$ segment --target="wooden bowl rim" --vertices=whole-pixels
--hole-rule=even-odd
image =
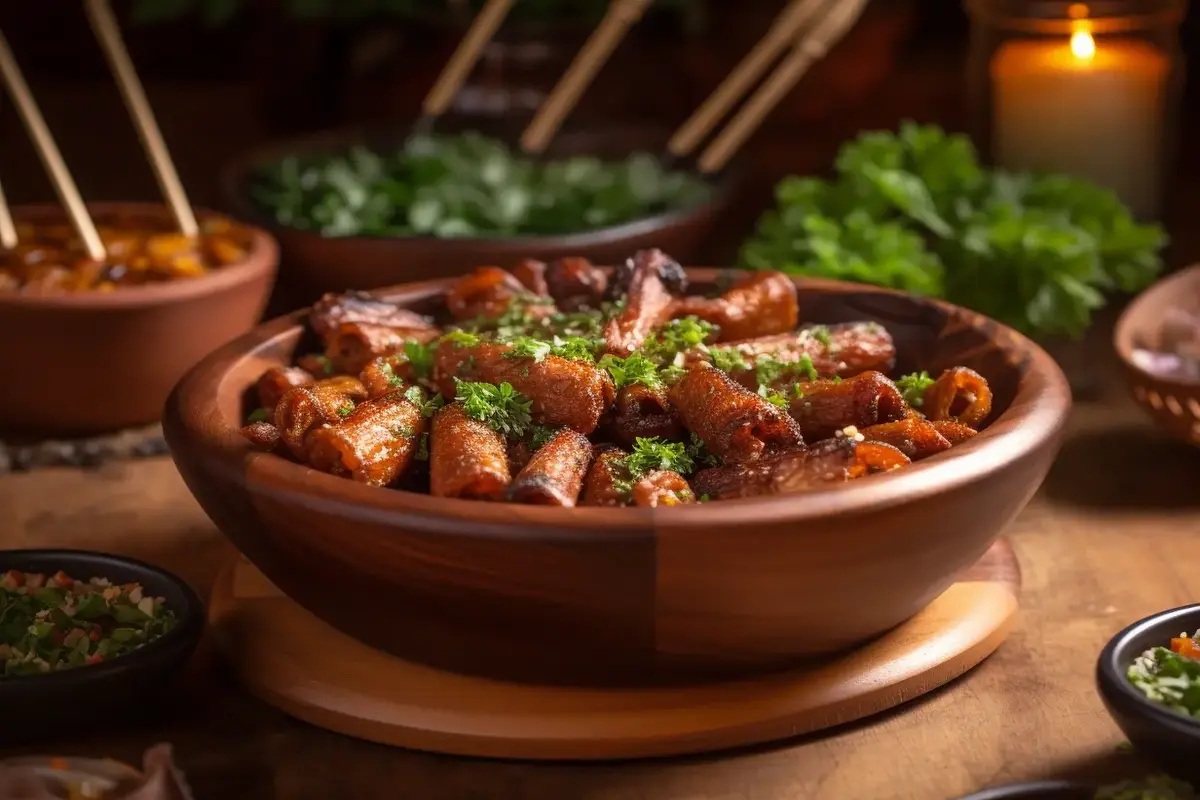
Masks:
[[[694,169],[678,168],[699,178],[714,190],[708,200],[690,209],[671,210],[614,225],[573,233],[538,236],[534,235],[445,238],[427,235],[401,236],[360,235],[330,238],[317,232],[280,224],[253,203],[242,188],[254,171],[287,156],[305,156],[328,152],[338,152],[373,138],[399,137],[406,127],[393,124],[346,127],[272,141],[250,150],[224,165],[219,172],[219,185],[227,203],[239,219],[251,220],[257,225],[274,233],[323,242],[340,242],[400,243],[432,247],[464,246],[479,247],[582,249],[644,235],[675,225],[692,222],[705,214],[725,206],[742,179],[741,159],[735,158],[730,166],[714,176],[699,175]],[[603,128],[600,133],[654,132],[661,129],[651,125],[616,125]],[[558,136],[559,141],[596,133],[589,129],[567,128]]]
[[[213,217],[228,218],[250,231],[252,244],[244,259],[191,279],[128,287],[110,292],[89,291],[56,295],[41,296],[0,294],[0,314],[7,309],[123,310],[189,302],[228,291],[259,279],[274,272],[279,262],[279,245],[272,235],[260,227],[242,222],[222,213],[204,208],[195,208],[198,218]],[[163,216],[171,214],[164,204],[143,202],[105,201],[86,204],[93,217],[118,212]],[[18,205],[11,208],[15,221],[44,221],[52,218],[66,221],[65,211],[56,203]]]
[[[1128,369],[1145,376],[1165,386],[1178,386],[1188,392],[1200,386],[1200,380],[1177,376],[1165,375],[1145,370],[1134,361],[1133,356],[1135,335],[1143,329],[1140,325],[1143,307],[1161,295],[1175,294],[1184,286],[1195,285],[1200,292],[1200,264],[1194,264],[1157,281],[1134,298],[1120,315],[1114,329],[1113,346],[1119,357]]]
[[[807,286],[902,297],[906,302],[932,305],[976,328],[995,326],[993,336],[1008,336],[1029,354],[1028,365],[1010,405],[992,424],[966,443],[900,470],[814,492],[732,500],[662,509],[584,507],[558,508],[431,497],[427,494],[366,486],[255,449],[239,432],[243,420],[228,417],[215,408],[213,399],[234,392],[240,397],[251,384],[230,385],[232,367],[270,348],[273,342],[298,332],[308,311],[303,309],[268,322],[225,345],[197,364],[177,385],[168,400],[163,429],[174,454],[182,437],[201,446],[206,461],[222,470],[235,483],[245,485],[245,472],[252,469],[257,479],[253,490],[278,502],[366,522],[397,524],[396,514],[409,529],[451,534],[517,538],[559,536],[571,539],[606,529],[606,535],[646,535],[646,530],[721,525],[778,525],[779,521],[804,522],[907,505],[983,479],[1051,444],[1064,429],[1072,398],[1065,376],[1051,357],[1032,340],[973,312],[939,301],[874,286],[793,277],[801,292]],[[454,277],[401,284],[370,292],[383,297],[418,299],[446,289]],[[724,269],[688,268],[689,278],[700,284],[714,281]],[[1000,422],[1008,423],[1008,431],[997,430]]]

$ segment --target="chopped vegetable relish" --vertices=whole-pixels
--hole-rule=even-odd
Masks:
[[[1191,718],[1200,718],[1200,630],[1193,635],[1183,633],[1172,639],[1169,648],[1159,646],[1148,650],[1136,659],[1127,671],[1127,678],[1150,700]]]
[[[0,673],[5,678],[55,671],[104,662],[129,653],[162,636],[177,624],[177,618],[161,598],[148,595],[139,583],[113,584],[103,577],[79,582],[60,571],[50,576],[10,570],[0,575]]]

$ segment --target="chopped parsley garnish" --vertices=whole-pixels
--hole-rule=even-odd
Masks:
[[[395,373],[393,365],[385,360],[380,367],[380,371],[385,377],[389,385],[398,388],[404,386],[405,382],[403,378]]]
[[[697,499],[697,503],[703,503],[710,502],[712,499],[709,494],[701,494]]]
[[[656,364],[650,360],[640,351],[635,351],[625,358],[621,358],[610,354],[604,356],[597,366],[608,371],[612,378],[617,389],[636,384],[641,384],[651,388],[658,388],[662,383]]]
[[[355,406],[352,402],[348,402],[338,407],[337,412],[338,416],[342,418],[346,418],[354,412]]]
[[[426,344],[414,341],[409,341],[404,344],[403,351],[412,369],[414,376],[418,378],[429,378],[432,374],[436,341]]]
[[[770,403],[776,406],[784,408],[788,407],[788,402],[785,396],[777,392],[772,391],[765,385],[759,385],[758,394]]]
[[[750,369],[750,365],[740,351],[732,347],[710,347],[709,352],[713,365],[722,371],[728,373]]]
[[[536,424],[531,426],[529,434],[529,445],[535,452],[544,446],[560,432],[562,428],[553,428],[546,426]]]
[[[920,372],[908,374],[896,380],[896,385],[900,390],[906,402],[914,408],[919,408],[923,405],[925,392],[935,381],[925,370]]]
[[[316,367],[315,371],[321,375],[328,376],[332,375],[334,370],[332,362],[328,356],[321,354],[311,354],[304,357],[302,360],[307,363]]]
[[[429,440],[429,435],[427,431],[420,438],[417,449],[414,455],[414,459],[418,461],[429,461],[429,450],[428,446]]]
[[[818,374],[811,357],[803,353],[798,360],[791,362],[782,362],[770,356],[761,356],[756,360],[754,365],[756,380],[759,385],[770,385],[779,380],[790,375],[797,376],[810,381],[817,380]]]
[[[458,381],[456,388],[457,392],[456,400],[462,403],[464,412],[468,417],[484,423],[505,436],[520,437],[527,431],[531,421],[530,411],[532,402],[506,382],[496,385],[487,383]]]
[[[816,325],[806,330],[811,336],[828,349],[832,346],[832,339],[829,329],[823,325]]]
[[[708,338],[715,336],[720,329],[709,322],[690,316],[670,321],[645,343],[643,349],[648,357],[664,365],[672,363],[676,355],[705,343]]]
[[[449,342],[455,347],[470,347],[475,346],[481,343],[482,339],[479,335],[463,330],[453,330],[443,335],[441,339]]]
[[[1152,648],[1136,658],[1127,671],[1127,679],[1151,701],[1190,718],[1200,718],[1200,644],[1200,631],[1194,637],[1185,633],[1172,640],[1170,649],[1161,646]]]
[[[271,410],[261,407],[250,413],[246,420],[247,424],[252,423],[266,421],[270,421],[272,417]]]
[[[687,452],[695,465],[706,466],[710,467],[715,466],[721,466],[723,462],[720,458],[710,453],[702,439],[695,432],[691,432],[687,446]]]
[[[417,386],[412,386],[404,392],[405,398],[419,409],[424,417],[428,418],[433,416],[444,404],[444,398],[439,394],[434,395],[431,399],[425,400],[425,393],[421,387]]]
[[[543,361],[549,354],[569,360],[594,361],[595,343],[591,340],[581,337],[573,337],[563,338],[555,335],[550,341],[536,339],[528,336],[518,336],[506,342],[512,349],[503,355],[507,358],[530,358],[537,362]]]
[[[633,479],[637,479],[649,472],[657,470],[672,471],[685,475],[691,473],[695,467],[692,458],[688,453],[686,444],[679,442],[665,442],[659,437],[647,438],[637,437],[631,453],[624,461]]]

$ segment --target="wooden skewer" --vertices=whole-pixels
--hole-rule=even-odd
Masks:
[[[522,135],[520,145],[526,152],[537,154],[543,151],[594,77],[615,49],[628,29],[641,17],[651,0],[612,0],[604,18],[580,51]]]
[[[723,168],[738,149],[761,124],[764,119],[800,79],[814,62],[818,60],[852,28],[866,6],[867,0],[836,0],[829,13],[798,41],[794,48],[727,126],[702,154],[697,165],[701,174],[711,174]]]
[[[0,247],[6,250],[12,250],[18,245],[19,241],[16,229],[9,205],[5,196],[2,188],[0,188]]]
[[[90,258],[102,262],[106,257],[106,251],[92,220],[17,63],[5,37],[0,32],[0,72],[22,120],[49,175],[52,183],[68,215],[81,238]]]
[[[514,0],[489,0],[474,19],[469,29],[423,102],[422,119],[429,120],[443,115],[478,60],[484,48],[493,37],[512,7]]]
[[[727,77],[676,132],[668,143],[668,154],[680,158],[687,156],[764,74],[770,66],[796,38],[801,28],[806,25],[826,0],[792,0],[772,23],[768,32]]]
[[[119,89],[136,128],[161,190],[175,218],[180,231],[188,237],[196,237],[199,231],[196,219],[134,66],[123,41],[119,27],[108,0],[85,0],[85,7],[93,30],[100,43],[112,70]]]

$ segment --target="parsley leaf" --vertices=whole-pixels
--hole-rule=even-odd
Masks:
[[[925,392],[935,381],[926,371],[904,375],[894,382],[900,390],[906,402],[914,408],[919,408],[923,405]]]
[[[596,345],[593,341],[582,337],[573,337],[563,338],[555,335],[551,341],[540,340],[527,336],[519,336],[505,342],[513,348],[503,355],[507,358],[531,358],[536,362],[542,362],[548,354],[570,360],[593,361]]]
[[[802,354],[796,361],[788,362],[783,362],[769,356],[761,356],[755,361],[754,368],[757,383],[761,385],[769,385],[788,376],[793,375],[809,381],[815,380],[819,377],[812,360],[807,354]]]
[[[787,408],[788,402],[785,396],[777,392],[772,391],[765,385],[760,385],[758,389],[758,394],[772,404],[778,407]]]
[[[646,356],[664,365],[672,363],[678,354],[703,344],[710,338],[714,338],[719,331],[717,326],[693,316],[671,320],[659,329],[654,336],[647,340],[643,348]]]
[[[428,378],[432,375],[434,356],[434,351],[436,347],[436,341],[426,344],[414,341],[409,341],[404,344],[403,351],[413,371],[414,376],[419,379]]]
[[[728,373],[750,369],[750,365],[740,351],[732,347],[710,347],[709,352],[713,365],[724,372]]]
[[[429,433],[427,432],[422,434],[418,443],[418,447],[416,452],[414,455],[414,459],[418,461],[429,461]]]
[[[247,424],[262,421],[271,421],[272,417],[272,413],[268,408],[259,407],[249,414],[246,420]]]
[[[436,394],[426,402],[425,398],[425,394],[421,387],[414,385],[407,389],[404,394],[405,398],[415,405],[421,412],[424,417],[428,418],[433,416],[444,404],[444,399],[440,394]]]
[[[460,329],[449,331],[439,339],[443,341],[448,341],[455,347],[472,347],[482,343],[482,337],[475,333]]]
[[[458,381],[456,400],[463,404],[463,411],[469,418],[483,422],[505,436],[520,437],[525,433],[531,423],[530,411],[532,402],[519,393],[507,382],[496,385],[487,383]]]
[[[508,342],[512,349],[504,354],[504,358],[530,358],[537,362],[541,362],[551,353],[552,347],[551,343],[526,336],[519,336]]]
[[[352,414],[355,409],[355,404],[349,401],[337,408],[337,413],[339,417],[344,419]]]
[[[1026,333],[1078,337],[1089,327],[1092,313],[1106,303],[1105,291],[1134,292],[1150,284],[1162,269],[1161,251],[1168,239],[1159,225],[1140,225],[1114,194],[1084,180],[1061,175],[1017,173],[985,169],[968,137],[948,134],[937,127],[906,123],[896,132],[867,132],[843,146],[836,160],[837,177],[831,181],[789,177],[776,186],[776,207],[760,218],[755,236],[744,244],[739,257],[741,266],[874,284],[940,298],[978,311]]]
[[[691,432],[687,446],[686,444],[688,456],[693,460],[695,465],[708,466],[721,466],[723,463],[722,459],[710,453],[702,439],[695,432]]]
[[[660,437],[647,438],[637,437],[631,453],[625,460],[626,466],[633,478],[638,479],[649,471],[666,470],[686,475],[693,471],[694,463],[687,451],[687,446],[680,442],[663,442]]]
[[[547,426],[535,424],[531,426],[529,433],[529,445],[535,452],[543,447],[561,431],[561,428],[552,428]]]
[[[650,360],[640,351],[635,351],[625,358],[621,358],[612,354],[608,354],[601,358],[597,366],[608,371],[612,378],[617,389],[634,384],[641,384],[654,389],[662,385],[656,364]]]

